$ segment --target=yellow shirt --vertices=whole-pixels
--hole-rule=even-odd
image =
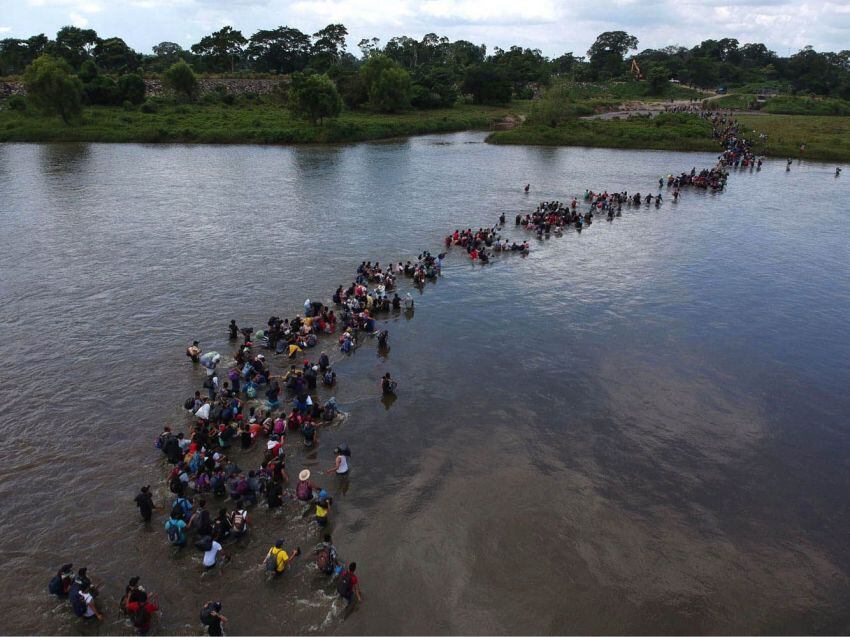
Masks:
[[[289,559],[288,555],[284,549],[279,549],[275,547],[271,547],[269,554],[276,557],[276,572],[283,572]]]
[[[316,509],[315,511],[316,517],[322,518],[327,517],[328,513],[328,508],[322,507],[318,502],[316,505]]]

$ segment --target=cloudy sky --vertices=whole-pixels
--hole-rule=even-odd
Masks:
[[[676,44],[691,46],[707,38],[734,37],[743,42],[763,42],[783,56],[810,44],[819,50],[850,49],[850,0],[545,0],[0,0],[0,37],[23,37],[42,32],[52,36],[62,25],[71,24],[95,29],[101,37],[120,36],[136,49],[147,53],[158,41],[174,41],[186,47],[199,40],[201,36],[228,24],[242,30],[246,37],[258,29],[289,25],[311,33],[331,22],[343,22],[349,30],[349,50],[357,54],[356,43],[366,37],[390,38],[402,34],[419,38],[429,32],[488,45],[488,49],[516,44],[539,49],[551,57],[569,51],[583,55],[600,31],[622,29],[638,36],[641,49]]]

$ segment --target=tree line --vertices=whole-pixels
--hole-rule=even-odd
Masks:
[[[178,96],[191,101],[197,94],[196,73],[233,75],[256,73],[288,77],[287,101],[291,109],[315,122],[338,114],[344,106],[353,109],[366,105],[386,113],[413,107],[421,109],[451,107],[464,94],[477,104],[497,104],[532,96],[536,87],[549,84],[555,76],[582,82],[646,79],[647,93],[662,94],[671,79],[705,88],[726,85],[774,83],[791,91],[850,98],[850,51],[819,53],[809,46],[784,59],[760,43],[741,45],[736,39],[706,40],[691,49],[676,46],[638,51],[638,38],[623,31],[608,31],[599,35],[584,57],[569,53],[550,59],[537,50],[515,46],[488,52],[485,45],[428,34],[419,40],[406,36],[393,37],[384,46],[377,37],[358,42],[359,58],[347,50],[348,31],[343,24],[331,24],[311,35],[287,26],[258,31],[248,38],[229,25],[202,38],[187,50],[172,42],[161,42],[152,48],[152,54],[139,54],[118,37],[102,38],[93,30],[69,26],[61,28],[52,40],[42,34],[25,39],[0,39],[0,75],[23,74],[29,92],[36,91],[32,102],[46,109],[52,100],[61,99],[65,106],[52,109],[67,120],[85,104],[98,105],[139,104],[145,100],[143,77],[158,74]]]
[[[622,31],[602,32],[584,56],[569,52],[550,60],[538,50],[513,46],[506,50],[495,48],[489,55],[485,45],[462,40],[452,41],[431,32],[420,39],[404,36],[394,37],[383,45],[377,37],[358,42],[359,58],[347,50],[348,31],[343,24],[331,24],[311,35],[289,26],[257,30],[250,38],[230,25],[205,36],[187,50],[173,42],[160,42],[147,54],[136,52],[119,37],[101,38],[94,30],[68,26],[61,28],[52,40],[42,33],[26,39],[7,38],[0,41],[0,76],[21,74],[40,55],[46,53],[64,60],[76,71],[88,60],[105,73],[162,73],[178,61],[184,61],[198,73],[236,74],[241,72],[279,74],[303,72],[329,75],[334,81],[353,74],[361,64],[375,55],[385,56],[410,76],[414,101],[446,101],[434,88],[444,86],[449,79],[457,83],[471,67],[482,67],[488,72],[482,79],[504,83],[491,97],[504,98],[509,83],[513,97],[528,97],[528,83],[546,83],[552,76],[565,75],[577,81],[604,81],[630,78],[630,62],[636,60],[646,76],[653,67],[666,77],[704,88],[748,83],[777,82],[794,91],[850,98],[850,50],[818,53],[811,46],[784,58],[760,43],[740,43],[735,38],[710,39],[690,48],[676,46],[638,51],[638,38]]]

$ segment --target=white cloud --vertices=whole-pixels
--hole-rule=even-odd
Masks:
[[[150,51],[151,46],[163,40],[191,43],[228,23],[248,36],[259,29],[288,25],[312,34],[331,22],[341,22],[349,29],[349,50],[356,51],[356,41],[377,36],[383,43],[400,34],[418,38],[429,32],[488,45],[488,50],[516,45],[539,49],[551,57],[569,51],[582,55],[601,31],[624,30],[638,37],[641,49],[662,47],[674,43],[690,47],[707,38],[733,37],[742,42],[762,42],[783,56],[809,43],[819,50],[846,50],[850,41],[850,0],[597,0],[17,0],[1,0],[5,32],[19,38],[42,32],[50,35],[67,23],[84,24],[104,36],[120,36],[139,51]]]
[[[85,17],[78,13],[73,12],[69,16],[71,23],[75,26],[81,28],[88,26],[89,20]]]
[[[5,26],[0,26],[0,33],[6,33],[11,31],[11,27]]]

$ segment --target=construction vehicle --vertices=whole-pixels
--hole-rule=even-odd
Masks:
[[[631,66],[630,70],[633,75],[635,79],[639,81],[645,79],[638,64],[636,60],[632,58],[631,62]]]

